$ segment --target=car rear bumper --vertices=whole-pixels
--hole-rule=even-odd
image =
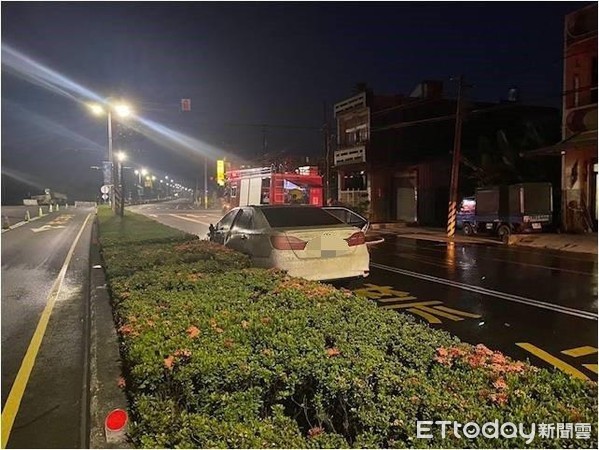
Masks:
[[[362,245],[351,254],[341,256],[326,258],[311,258],[301,259],[294,255],[292,251],[280,250],[273,250],[268,261],[262,261],[261,265],[265,265],[287,271],[290,276],[299,277],[311,280],[319,281],[361,277],[366,277],[369,273],[369,253],[366,246]]]

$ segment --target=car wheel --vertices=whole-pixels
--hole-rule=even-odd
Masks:
[[[474,230],[472,226],[468,223],[465,223],[462,228],[464,236],[465,235],[470,236],[474,234]]]
[[[502,225],[498,228],[497,233],[499,237],[504,244],[508,244],[509,242],[509,238],[511,234],[511,231],[508,225]]]

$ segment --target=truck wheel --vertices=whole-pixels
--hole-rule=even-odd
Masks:
[[[506,225],[502,225],[498,228],[497,233],[499,237],[504,244],[508,244],[509,243],[509,239],[511,232],[510,227]]]
[[[465,235],[470,236],[474,234],[474,230],[472,226],[468,223],[464,223],[462,228],[464,236]]]

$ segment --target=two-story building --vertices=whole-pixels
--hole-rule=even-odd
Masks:
[[[440,189],[447,195],[449,172],[447,158],[438,159],[439,154],[449,155],[452,131],[450,121],[446,121],[445,129],[434,136],[417,131],[415,140],[413,130],[401,129],[400,123],[437,114],[451,113],[450,109],[443,110],[438,101],[442,96],[442,82],[423,82],[412,95],[376,95],[368,89],[334,105],[334,117],[336,121],[337,148],[334,153],[333,166],[337,176],[337,201],[352,206],[368,215],[374,221],[434,222],[436,211],[442,206],[434,204],[438,196],[429,196],[434,191]],[[430,105],[434,106],[434,114],[428,109]]]
[[[446,222],[455,121],[456,100],[443,97],[443,84],[439,81],[423,81],[409,96],[395,95],[374,95],[372,91],[366,90],[336,104],[333,109],[337,127],[337,148],[334,152],[333,167],[337,177],[337,200],[368,214],[371,221],[399,221],[441,226]],[[523,148],[537,148],[539,144],[549,144],[559,141],[559,110],[552,108],[522,105],[515,99],[511,102],[498,103],[467,102],[462,141],[463,167],[459,189],[463,195],[470,195],[481,182],[506,183],[525,181],[552,181],[559,185],[559,179],[553,180],[545,169],[547,164],[541,163],[532,168],[523,167],[518,151]]]

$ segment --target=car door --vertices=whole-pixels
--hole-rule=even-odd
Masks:
[[[241,211],[241,208],[236,208],[227,213],[217,224],[215,228],[213,237],[210,239],[214,242],[224,245],[226,245],[230,238],[231,228],[234,221],[237,216]]]
[[[368,220],[357,213],[353,211],[348,208],[339,206],[332,206],[330,207],[323,207],[323,209],[349,225],[354,226],[361,229],[365,234],[371,226]]]
[[[251,245],[253,241],[252,237],[253,233],[253,208],[241,208],[240,213],[235,218],[230,231],[229,239],[226,245],[231,248],[240,252],[250,255],[252,254]]]

